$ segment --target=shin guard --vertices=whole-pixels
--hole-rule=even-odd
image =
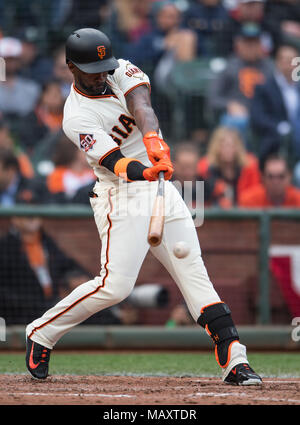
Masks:
[[[224,302],[220,302],[209,305],[202,308],[200,316],[197,323],[203,327],[215,343],[215,354],[217,362],[222,368],[226,368],[230,360],[231,346],[233,342],[239,341],[239,336],[231,316],[231,312],[228,306]]]

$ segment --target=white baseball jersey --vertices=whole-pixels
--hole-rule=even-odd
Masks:
[[[128,110],[125,97],[130,91],[140,85],[148,85],[150,90],[150,84],[148,76],[135,66],[128,61],[119,58],[120,67],[115,70],[114,74],[108,76],[107,82],[114,94],[104,94],[97,96],[89,96],[81,92],[73,85],[65,104],[64,110],[63,129],[66,135],[75,143],[77,147],[85,152],[88,163],[93,167],[95,173],[100,181],[116,181],[120,178],[100,164],[104,158],[110,153],[120,148],[122,154],[126,157],[135,158],[147,166],[153,166],[148,158],[142,134],[136,125],[134,119]]]

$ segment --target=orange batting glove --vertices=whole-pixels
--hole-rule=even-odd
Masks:
[[[172,176],[174,169],[172,164],[170,160],[161,160],[155,165],[151,167],[147,168],[143,171],[143,175],[145,179],[149,181],[153,181],[158,180],[160,170],[161,171],[165,171],[164,176],[165,180],[169,180]]]
[[[170,162],[170,151],[169,146],[165,143],[163,139],[161,139],[155,131],[150,131],[145,134],[143,138],[143,141],[147,151],[148,156],[153,165],[157,165],[158,161],[163,160],[169,160]]]

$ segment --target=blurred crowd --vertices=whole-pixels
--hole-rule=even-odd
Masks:
[[[0,0],[0,57],[4,58],[6,70],[5,81],[0,81],[0,205],[8,206],[37,199],[38,203],[89,204],[88,193],[95,181],[95,176],[85,160],[83,153],[67,140],[61,129],[64,102],[70,90],[72,75],[65,63],[64,42],[72,30],[87,26],[101,29],[111,38],[115,56],[130,60],[150,75],[152,102],[160,121],[164,137],[171,148],[175,171],[173,179],[179,181],[204,181],[204,200],[207,207],[229,208],[300,207],[300,0],[56,0],[46,3],[41,0]],[[191,207],[198,194],[193,190]]]

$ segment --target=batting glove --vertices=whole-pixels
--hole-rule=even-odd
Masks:
[[[153,181],[158,180],[159,174],[160,171],[164,171],[164,176],[165,180],[170,180],[172,176],[174,169],[172,164],[170,160],[161,160],[155,165],[151,167],[144,169],[143,174],[144,178],[149,181]]]
[[[148,156],[153,165],[157,165],[157,163],[161,160],[166,160],[170,161],[170,151],[169,146],[165,143],[163,139],[161,139],[155,131],[151,131],[151,132],[146,133],[143,138],[143,141],[147,151]]]

